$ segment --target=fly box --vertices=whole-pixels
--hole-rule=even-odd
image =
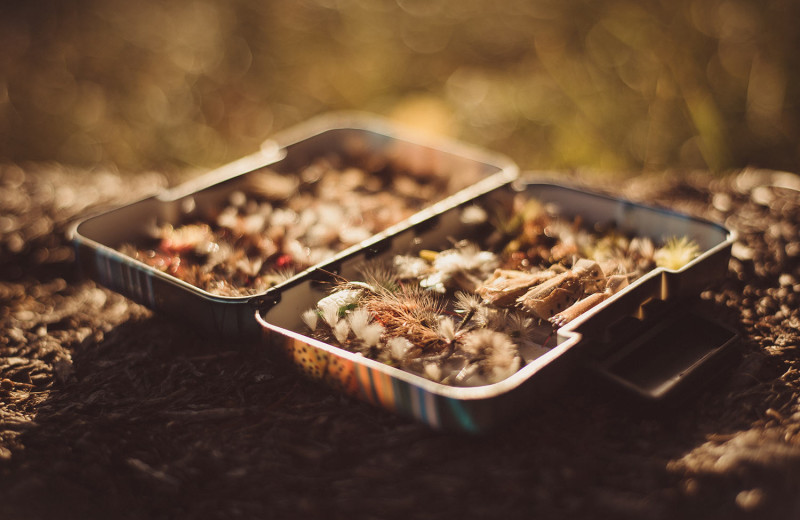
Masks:
[[[268,344],[282,349],[307,375],[360,398],[441,429],[481,432],[549,397],[558,385],[588,370],[652,405],[676,393],[688,382],[703,375],[736,336],[729,328],[687,308],[693,296],[725,275],[734,235],[719,225],[677,213],[557,185],[520,180],[454,206],[315,269],[283,287],[278,299],[256,313]],[[532,243],[521,243],[530,230]]]
[[[318,119],[277,136],[265,150],[182,186],[78,223],[71,232],[80,266],[89,276],[138,302],[209,329],[223,337],[262,341],[265,347],[282,352],[307,375],[347,393],[438,428],[480,433],[551,395],[556,386],[587,370],[647,401],[661,401],[704,372],[736,336],[729,329],[688,308],[687,302],[725,275],[735,234],[720,225],[674,212],[519,176],[515,165],[503,157],[452,141],[421,139],[369,116],[336,114]]]
[[[392,232],[413,223],[421,210],[440,211],[449,201],[469,198],[515,179],[518,167],[507,158],[447,139],[422,139],[373,116],[354,113],[335,113],[317,118],[279,134],[263,145],[261,151],[189,182],[140,201],[84,220],[73,227],[70,232],[81,271],[104,285],[159,312],[167,313],[225,338],[258,336],[253,310],[271,299],[285,283],[301,275],[307,268],[342,255],[374,236]]]

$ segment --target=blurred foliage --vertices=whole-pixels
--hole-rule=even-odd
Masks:
[[[510,155],[523,169],[572,168],[627,172],[670,168],[723,170],[748,165],[800,171],[798,32],[800,5],[792,0],[396,0],[304,0],[289,2],[257,0],[82,0],[64,1],[6,2],[0,12],[0,161],[53,160],[84,166],[115,165],[122,170],[208,168],[252,152],[274,132],[325,111],[354,108],[386,115],[429,130],[448,134]]]

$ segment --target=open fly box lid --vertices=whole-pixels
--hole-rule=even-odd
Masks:
[[[259,152],[159,194],[81,221],[70,230],[82,271],[104,285],[159,312],[170,314],[228,339],[256,335],[259,329],[253,317],[253,309],[275,299],[285,284],[303,276],[305,270],[322,261],[335,259],[416,222],[420,211],[428,215],[441,211],[456,201],[471,198],[513,180],[519,174],[516,165],[506,157],[446,138],[426,137],[377,117],[358,113],[326,114],[274,136]],[[373,226],[363,225],[345,239],[339,231],[353,231],[352,221],[373,214]],[[322,240],[329,240],[329,246],[314,246]],[[371,207],[353,205],[359,201]]]

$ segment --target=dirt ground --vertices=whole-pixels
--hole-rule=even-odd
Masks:
[[[92,518],[149,519],[168,518],[790,518],[800,516],[800,416],[798,354],[800,331],[800,180],[793,175],[751,169],[716,178],[706,174],[641,176],[624,183],[592,182],[594,189],[672,208],[725,223],[740,233],[724,284],[703,293],[703,299],[742,333],[731,365],[674,409],[642,410],[596,383],[571,380],[544,405],[519,410],[518,419],[487,436],[473,437],[438,432],[315,385],[271,357],[264,346],[226,344],[203,336],[76,275],[65,229],[79,216],[140,197],[168,184],[160,175],[123,176],[112,172],[88,172],[44,164],[0,167],[0,460],[0,519]],[[577,175],[564,175],[567,181],[584,185]]]

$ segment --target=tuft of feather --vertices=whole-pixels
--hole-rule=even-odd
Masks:
[[[634,264],[643,269],[648,268],[652,263],[655,253],[655,246],[650,238],[646,237],[635,237],[631,239],[629,246],[628,253]]]
[[[496,331],[488,329],[479,329],[468,333],[463,337],[462,344],[463,349],[471,358],[485,358],[497,351],[513,351],[517,348],[506,334]]]
[[[657,266],[672,270],[676,270],[681,268],[699,255],[700,250],[698,244],[684,235],[683,237],[673,237],[668,240],[664,246],[656,250],[654,254],[654,259]]]
[[[408,255],[398,255],[394,257],[393,264],[397,278],[403,280],[409,280],[421,278],[427,274],[430,270],[430,264],[422,258]]]
[[[365,330],[371,321],[371,317],[368,311],[363,308],[356,308],[348,316],[349,325],[355,336],[360,339],[363,339],[363,335]]]
[[[499,262],[495,254],[491,252],[479,250],[477,246],[471,243],[467,243],[453,249],[442,251],[436,258],[433,263],[433,269],[446,275],[451,275],[458,272],[471,272],[483,274],[491,274],[497,266]]]
[[[505,330],[507,326],[508,315],[509,313],[508,309],[502,309],[487,308],[485,327],[494,330]]]
[[[385,330],[384,327],[379,324],[375,323],[371,323],[365,326],[361,334],[360,338],[367,347],[371,347],[376,346],[379,342],[381,337]]]
[[[339,321],[339,306],[334,300],[320,300],[317,305],[324,322],[332,329],[336,326]]]
[[[301,318],[306,325],[312,332],[316,330],[318,322],[319,315],[317,309],[309,309],[302,313]]]
[[[488,383],[494,383],[502,380],[519,370],[521,362],[517,347],[506,334],[488,329],[480,329],[469,333],[465,335],[462,343],[463,349],[472,359],[472,364],[477,364]]]
[[[382,262],[369,262],[358,268],[370,292],[382,291],[389,292],[393,292],[397,290],[399,277],[395,271],[388,267]]]
[[[254,258],[243,256],[234,263],[234,267],[249,277],[254,277],[258,275],[263,265],[263,259],[256,257]]]
[[[395,360],[399,361],[403,360],[413,345],[409,340],[403,337],[392,337],[387,342],[387,346],[389,349],[390,356]]]
[[[524,314],[519,312],[513,312],[508,316],[507,329],[511,337],[524,339],[531,333],[533,325],[533,320]]]
[[[466,241],[461,241],[453,248],[441,252],[432,257],[431,271],[420,280],[420,285],[426,289],[441,293],[446,293],[448,287],[460,287],[471,291],[499,265],[499,259],[495,254],[489,251],[482,251],[473,243]]]
[[[455,311],[460,314],[473,314],[479,310],[482,306],[480,297],[472,293],[457,291],[455,294],[455,304],[454,302]]]
[[[442,378],[442,371],[441,367],[437,364],[433,362],[429,362],[424,364],[424,373],[425,377],[433,381],[439,382]]]
[[[348,337],[350,330],[350,326],[346,320],[340,320],[333,328],[333,333],[335,338],[340,344],[344,344]]]
[[[496,313],[495,309],[482,305],[477,309],[472,317],[472,322],[475,326],[480,327],[487,327],[492,317]]]
[[[451,318],[447,317],[441,317],[438,322],[435,328],[436,332],[440,337],[443,340],[448,343],[452,343],[455,339],[456,333],[456,327],[455,323]]]

